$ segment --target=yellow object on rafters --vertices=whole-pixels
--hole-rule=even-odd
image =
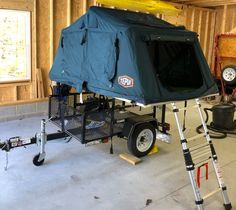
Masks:
[[[100,3],[108,6],[112,6],[124,9],[142,12],[147,13],[158,14],[156,13],[163,14],[175,14],[180,12],[181,10],[176,8],[172,5],[168,3],[158,0],[97,0],[97,3]]]

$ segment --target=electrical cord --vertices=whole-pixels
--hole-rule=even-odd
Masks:
[[[222,139],[227,137],[227,134],[236,134],[236,132],[230,131],[227,130],[227,131],[223,129],[215,128],[212,123],[209,125],[207,125],[209,117],[207,110],[208,111],[212,111],[212,109],[206,108],[203,109],[206,115],[206,119],[205,122],[207,126],[208,130],[210,130],[216,133],[219,133],[217,134],[210,134],[210,137],[213,138],[218,139]],[[196,132],[200,134],[202,133],[201,129],[203,128],[203,125],[199,125],[196,129]]]

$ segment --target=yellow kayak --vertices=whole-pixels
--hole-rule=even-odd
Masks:
[[[182,10],[180,10],[176,8],[172,5],[162,1],[158,0],[97,0],[97,3],[100,3],[108,6],[112,6],[125,9],[142,12],[146,13],[146,12],[154,14],[160,13],[161,14],[175,14],[180,12]]]

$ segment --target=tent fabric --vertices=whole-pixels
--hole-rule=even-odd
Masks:
[[[107,96],[122,98],[141,103],[146,104],[190,99],[215,94],[218,90],[201,49],[196,33],[187,30],[183,27],[177,27],[157,18],[153,15],[98,7],[90,7],[87,13],[80,18],[70,26],[62,30],[60,41],[56,56],[50,72],[50,79],[74,87],[80,92],[84,89]]]

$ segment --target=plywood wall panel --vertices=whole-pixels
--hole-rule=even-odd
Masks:
[[[216,19],[216,23],[215,28],[216,34],[229,32],[234,28],[236,27],[236,6],[234,5],[228,5],[226,10],[225,19],[224,16],[224,7],[217,7],[216,12],[217,14]]]
[[[0,90],[0,102],[11,102],[9,101],[15,102],[17,100],[17,96],[16,87],[12,86],[14,87],[1,87]]]
[[[25,86],[21,86],[17,87],[17,100],[29,100],[30,98],[30,96],[31,86],[27,85],[23,85]]]

